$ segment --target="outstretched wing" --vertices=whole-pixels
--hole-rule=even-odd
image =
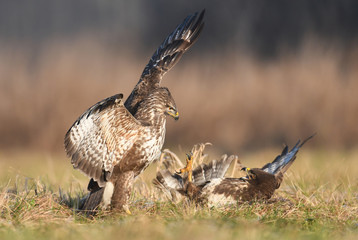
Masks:
[[[203,164],[197,167],[193,170],[192,179],[193,183],[197,186],[201,186],[215,179],[223,178],[232,162],[233,161],[238,159],[238,157],[234,155],[227,157],[227,155],[223,155],[219,161],[214,160],[208,164]],[[188,182],[188,177],[186,176],[183,177],[175,173],[173,175],[169,170],[165,169],[167,170],[162,170],[158,172],[156,177],[153,181],[154,185],[163,191],[168,190],[170,191],[173,190],[179,191],[184,189]]]
[[[196,168],[193,172],[193,183],[198,186],[202,185],[214,179],[220,178],[224,177],[229,167],[233,161],[233,160],[237,161],[238,157],[235,155],[231,155],[229,158],[226,154],[224,155],[223,155],[219,161],[214,160],[212,161],[208,164],[202,164]]]
[[[118,94],[101,101],[90,108],[78,118],[65,135],[65,148],[68,156],[71,157],[71,162],[75,168],[79,169],[87,175],[95,180],[102,187],[110,177],[114,167],[127,153],[137,139],[143,127],[128,111],[123,104],[123,94]]]
[[[283,150],[281,154],[276,157],[273,162],[267,164],[262,167],[261,170],[272,174],[276,174],[280,172],[285,173],[290,166],[294,161],[296,159],[296,155],[299,150],[307,141],[311,139],[314,135],[313,135],[305,139],[300,145],[300,139],[293,148],[289,151],[288,150],[288,146],[286,145]]]
[[[159,171],[158,171],[155,179],[153,179],[153,184],[160,189],[165,190],[172,190],[170,189],[177,190],[183,190],[184,188],[184,182],[183,178],[179,175],[177,174],[173,174],[167,169]]]
[[[178,62],[181,57],[196,41],[204,25],[203,18],[205,11],[204,9],[200,14],[196,13],[185,18],[185,20],[170,34],[168,36],[160,46],[154,53],[144,70],[139,81],[126,101],[125,105],[130,112],[134,115],[140,102],[145,98],[150,90],[159,86],[161,80],[164,74],[168,71]]]

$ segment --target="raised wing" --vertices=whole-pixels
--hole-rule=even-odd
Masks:
[[[178,62],[181,57],[196,41],[204,25],[203,18],[205,11],[204,9],[200,14],[196,13],[185,18],[183,22],[170,34],[167,37],[157,50],[154,53],[144,70],[139,81],[126,101],[125,105],[130,112],[134,115],[137,110],[138,105],[147,95],[150,90],[159,86],[161,80],[164,74],[168,71]]]
[[[219,161],[214,160],[212,161],[208,164],[202,164],[196,168],[193,172],[193,183],[198,186],[202,185],[214,179],[219,178],[223,178],[225,175],[229,167],[233,161],[238,159],[238,157],[234,155],[229,156],[228,158],[226,154],[224,155],[223,155]]]
[[[123,104],[123,94],[118,94],[101,101],[90,108],[78,118],[65,135],[65,148],[68,156],[71,157],[71,162],[75,168],[79,169],[87,175],[97,181],[100,187],[103,187],[105,183],[110,177],[114,167],[127,153],[137,139],[144,127],[127,111]]]
[[[166,169],[158,172],[157,171],[157,175],[155,179],[153,179],[153,184],[160,189],[164,190],[168,190],[172,189],[177,190],[183,190],[184,188],[184,182],[183,178],[179,175],[177,174],[173,174],[167,169]]]
[[[300,139],[293,148],[289,151],[288,150],[288,146],[286,145],[283,150],[281,154],[276,157],[273,162],[267,164],[262,167],[261,170],[272,174],[276,174],[280,172],[283,173],[287,171],[287,170],[294,161],[296,159],[296,155],[299,150],[307,141],[311,139],[314,135],[313,135],[305,139],[300,145]]]
[[[219,178],[223,178],[227,171],[233,160],[237,160],[239,158],[234,155],[227,157],[227,155],[223,155],[219,161],[214,160],[207,164],[202,164],[193,170],[193,181],[194,185],[199,186],[203,185],[215,179]],[[169,170],[165,169],[167,170],[162,170],[158,172],[156,177],[153,181],[154,185],[163,190],[164,191],[169,190],[174,190],[179,191],[184,189],[188,182],[188,176],[183,177],[175,173],[173,175]]]

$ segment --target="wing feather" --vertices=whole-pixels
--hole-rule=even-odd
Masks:
[[[282,153],[275,158],[273,162],[269,163],[268,163],[260,169],[264,171],[272,174],[285,173],[294,161],[296,159],[296,155],[301,147],[309,140],[315,136],[315,134],[309,137],[302,142],[299,139],[298,141],[294,147],[289,151],[288,150],[288,146],[286,145],[282,151]]]
[[[114,166],[120,162],[126,155],[138,138],[143,130],[143,126],[132,116],[124,106],[122,101],[123,95],[119,94],[111,97],[97,103],[80,116],[68,131],[65,137],[65,148],[68,156],[71,157],[71,162],[75,168],[80,170],[93,179],[102,187],[110,176]]]
[[[183,22],[177,26],[175,30],[170,34],[167,37],[160,46],[154,53],[149,62],[144,69],[140,79],[128,98],[124,104],[133,115],[136,111],[139,103],[146,97],[148,92],[152,89],[158,87],[163,76],[167,72],[179,61],[181,57],[197,40],[204,26],[203,19],[205,11],[204,9],[200,14],[198,12],[185,18]]]
[[[212,161],[208,164],[202,164],[195,169],[193,171],[193,181],[195,185],[199,186],[204,184],[215,179],[224,177],[229,167],[233,161],[238,159],[239,158],[235,155],[231,155],[229,158],[226,154],[224,155],[223,155],[219,161],[214,160]]]

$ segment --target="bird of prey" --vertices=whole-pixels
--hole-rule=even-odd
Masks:
[[[97,103],[84,112],[73,124],[65,135],[65,149],[75,169],[78,169],[91,178],[88,187],[90,194],[81,209],[90,212],[94,210],[100,205],[106,208],[111,207],[112,209],[129,211],[128,204],[134,180],[154,160],[159,157],[164,142],[165,134],[166,115],[170,116],[177,120],[179,116],[175,102],[168,88],[160,86],[163,75],[171,69],[188,49],[195,43],[203,28],[204,9],[201,13],[196,13],[187,17],[167,37],[155,52],[144,69],[139,81],[125,102],[122,94],[116,94]]]
[[[278,189],[283,179],[283,175],[295,160],[297,152],[313,135],[302,142],[298,141],[294,147],[289,152],[287,144],[284,148],[281,154],[276,157],[273,162],[268,163],[261,168],[250,168],[244,167],[240,169],[246,172],[246,176],[239,178],[225,178],[224,176],[231,163],[239,157],[233,155],[228,158],[225,154],[220,161],[213,161],[208,164],[203,164],[194,169],[191,174],[191,168],[193,159],[190,153],[187,158],[187,164],[186,168],[182,169],[178,172],[173,174],[168,170],[162,170],[158,172],[156,177],[152,182],[160,189],[170,193],[171,197],[177,198],[177,195],[181,195],[198,204],[212,206],[220,206],[230,204],[235,204],[242,202],[263,199],[270,199],[276,189]],[[190,173],[183,177],[178,174],[186,172]]]

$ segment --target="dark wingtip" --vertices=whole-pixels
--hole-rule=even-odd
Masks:
[[[201,22],[205,14],[206,10],[205,7],[200,13],[198,20],[198,22]]]
[[[198,16],[198,12],[195,12],[195,14],[191,16],[193,17],[187,16],[192,19],[191,20],[192,23],[189,25],[188,29],[190,29],[194,32],[192,32],[192,36],[190,38],[191,44],[189,45],[193,45],[196,41],[202,30],[204,26],[203,18],[204,18],[205,13],[205,9],[203,9]]]
[[[307,141],[311,139],[316,135],[318,134],[316,133],[313,134],[305,139],[299,146],[300,147],[302,147]]]
[[[281,154],[282,155],[286,155],[288,152],[288,145],[285,145],[285,146],[282,151]]]

